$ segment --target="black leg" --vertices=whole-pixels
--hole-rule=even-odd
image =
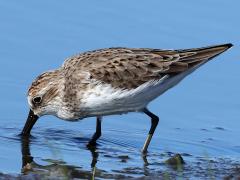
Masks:
[[[88,146],[95,146],[96,144],[97,139],[101,136],[101,123],[102,117],[97,117],[96,124],[96,131],[92,137],[93,138],[89,141]]]
[[[150,128],[148,136],[146,140],[142,149],[142,152],[145,153],[147,152],[148,147],[150,143],[155,130],[158,124],[159,120],[158,116],[157,116],[151,112],[146,108],[144,108],[143,112],[151,118],[151,128]]]

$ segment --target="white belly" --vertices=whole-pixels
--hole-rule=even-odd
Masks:
[[[203,64],[199,64],[199,65],[192,68],[180,74],[173,77],[165,76],[159,80],[152,81],[145,83],[137,88],[132,90],[126,90],[113,88],[110,84],[97,83],[94,87],[84,93],[81,102],[81,111],[84,111],[85,117],[96,116],[101,116],[115,114],[120,114],[129,112],[140,111],[147,106],[149,102],[156,98],[165,92],[165,91],[174,86],[178,83],[186,76]]]

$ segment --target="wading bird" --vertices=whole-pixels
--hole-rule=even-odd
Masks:
[[[101,135],[101,121],[103,116],[133,112],[142,112],[151,118],[151,127],[147,138],[143,147],[142,152],[146,152],[152,137],[159,121],[158,117],[147,109],[147,105],[153,100],[178,83],[189,74],[214,57],[232,47],[232,44],[221,44],[223,45],[212,46],[201,48],[174,50],[167,50],[143,48],[113,48],[96,50],[87,52],[68,58],[60,68],[52,71],[45,72],[36,78],[29,89],[27,98],[30,108],[29,116],[22,131],[23,136],[29,135],[31,130],[38,118],[44,115],[53,115],[65,120],[72,121],[79,120],[89,117],[96,117],[96,131],[88,145],[95,145],[97,140]]]

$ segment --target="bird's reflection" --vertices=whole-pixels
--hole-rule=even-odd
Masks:
[[[28,174],[32,172],[44,177],[44,175],[49,176],[50,173],[53,177],[59,176],[69,178],[69,177],[74,178],[89,178],[94,179],[96,171],[96,166],[98,159],[99,154],[98,153],[96,147],[90,147],[87,149],[91,152],[92,158],[91,166],[92,170],[91,172],[82,170],[81,168],[69,165],[66,165],[66,163],[59,163],[61,164],[54,163],[50,165],[41,165],[35,162],[33,156],[31,156],[30,146],[31,144],[31,138],[27,137],[22,137],[21,140],[22,163],[22,173],[24,174]],[[99,169],[100,173],[102,172]]]
[[[29,145],[30,141],[29,137],[22,137],[21,149],[22,153],[22,170],[29,164],[32,162],[33,162],[33,157],[31,155]]]
[[[90,163],[89,161],[89,165],[91,162],[91,170],[87,170],[80,167],[69,165],[67,163],[60,161],[56,162],[55,160],[50,160],[51,164],[49,165],[43,165],[36,162],[31,154],[31,141],[33,141],[34,140],[30,137],[22,137],[21,140],[22,163],[22,168],[21,168],[23,176],[24,175],[28,175],[33,174],[41,177],[38,179],[55,178],[56,180],[56,177],[62,179],[62,178],[69,179],[77,178],[84,179],[95,179],[95,177],[101,178],[110,177],[114,179],[120,177],[124,177],[124,173],[126,170],[126,173],[129,173],[129,168],[126,168],[122,170],[118,171],[119,172],[123,173],[123,174],[122,174],[118,176],[118,174],[113,174],[101,169],[97,168],[96,167],[98,160],[99,154],[97,149],[95,146],[89,147],[88,146],[88,150],[91,152],[91,156],[92,158]],[[145,175],[149,175],[149,163],[147,159],[148,155],[146,154],[142,154],[143,165],[142,172]],[[116,156],[116,158],[120,158],[122,160],[120,156]],[[130,176],[125,176],[128,177]]]
[[[145,176],[148,176],[149,174],[149,170],[148,165],[149,167],[149,162],[147,158],[148,154],[147,156],[147,153],[143,153],[145,154],[142,154],[143,166],[143,172]]]

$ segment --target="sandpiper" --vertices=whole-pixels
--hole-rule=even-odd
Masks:
[[[101,121],[103,116],[133,112],[143,112],[151,118],[151,126],[149,133],[142,149],[142,152],[146,152],[152,137],[159,121],[158,117],[147,109],[147,105],[153,100],[178,83],[186,76],[211,59],[230,48],[233,44],[223,44],[221,45],[211,46],[200,48],[173,50],[169,50],[142,48],[115,48],[101,49],[87,52],[68,58],[60,68],[55,70],[49,71],[42,74],[35,79],[28,91],[28,102],[30,107],[30,111],[26,122],[22,132],[22,136],[29,136],[31,130],[38,118],[44,115],[53,115],[65,120],[74,121],[89,117],[96,117],[96,132],[87,145],[95,145],[97,140],[101,135]]]

